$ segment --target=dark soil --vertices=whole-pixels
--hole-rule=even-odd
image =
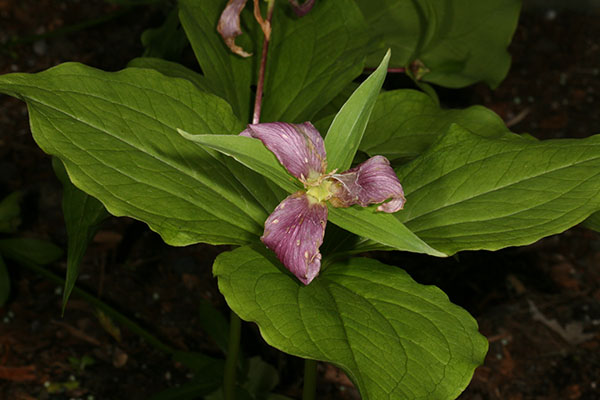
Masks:
[[[529,246],[494,252],[466,252],[448,261],[412,256],[394,255],[417,281],[439,285],[453,301],[472,312],[490,343],[489,355],[460,399],[478,400],[483,399],[600,399],[600,235],[578,226],[558,236],[549,237]],[[16,264],[9,264],[13,292],[0,314],[0,399],[15,400],[48,399],[146,399],[162,390],[190,381],[191,371],[154,348],[121,325],[119,336],[110,325],[102,325],[95,308],[76,296],[69,301],[65,316],[61,317],[61,287]],[[443,94],[455,105],[483,104],[497,112],[515,132],[527,132],[539,138],[583,137],[600,132],[600,11],[529,9],[523,14],[511,48],[514,64],[508,77],[496,91],[482,85]],[[120,310],[172,347],[220,356],[217,346],[203,333],[197,313],[199,301],[207,300],[226,313],[225,305],[210,271],[213,258],[224,249],[201,245],[171,249],[141,223],[123,218],[107,221],[87,251],[78,285]],[[123,9],[99,0],[0,0],[0,44],[16,36],[22,40],[13,46],[0,46],[0,73],[40,71],[65,61],[79,61],[108,71],[123,68],[130,59],[141,54],[140,33],[164,20],[164,10],[158,6],[141,7],[122,13]],[[34,143],[29,130],[26,107],[21,101],[0,95],[0,198],[16,190],[24,192],[23,219],[18,236],[48,239],[66,249],[66,235],[61,212],[61,188],[52,171],[50,160]],[[244,326],[246,353],[259,354],[279,368],[281,377],[277,392],[299,399],[302,381],[302,362],[267,348],[253,326]],[[332,366],[319,365],[319,399],[350,399],[358,397],[347,378]],[[113,19],[69,34],[43,36],[75,24],[109,15]],[[82,369],[76,361],[89,356],[96,362]],[[65,260],[48,267],[64,276]],[[70,382],[76,387],[61,391],[55,388]]]

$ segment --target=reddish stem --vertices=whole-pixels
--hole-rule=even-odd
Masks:
[[[403,73],[405,72],[405,68],[400,67],[398,68],[388,68],[387,71],[389,73]],[[376,70],[377,69],[373,67],[369,67],[364,69],[365,72],[372,72]]]
[[[265,36],[264,38],[258,79],[257,86],[252,123],[255,124],[259,123],[260,119],[262,103],[263,91],[268,50],[269,42],[269,37]],[[270,25],[273,13],[274,7],[269,7],[267,11],[267,15],[266,22]]]

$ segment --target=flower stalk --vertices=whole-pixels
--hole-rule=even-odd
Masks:
[[[267,8],[267,15],[264,25],[268,26],[268,35],[263,27],[263,32],[265,32],[262,51],[256,92],[252,122],[254,124],[259,123],[260,119],[262,103],[264,83],[268,50],[270,39],[270,26],[273,14],[275,0],[269,0]]]

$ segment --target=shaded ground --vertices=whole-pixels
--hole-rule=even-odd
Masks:
[[[561,235],[547,238],[531,246],[494,252],[467,252],[450,261],[398,254],[385,255],[404,267],[419,282],[436,284],[475,316],[490,343],[489,355],[460,399],[600,399],[600,235],[581,228],[575,228]],[[100,324],[95,309],[76,297],[70,301],[64,318],[60,317],[61,287],[15,265],[9,265],[14,292],[0,315],[0,399],[145,399],[161,390],[190,380],[190,372],[121,326],[120,339]],[[600,12],[553,11],[531,10],[522,17],[511,51],[515,60],[510,75],[495,92],[482,85],[443,94],[459,105],[483,104],[493,109],[517,132],[529,132],[539,138],[583,137],[600,132],[600,27],[597,23]],[[199,351],[218,356],[216,345],[202,333],[196,312],[199,300],[206,299],[224,310],[224,303],[210,274],[210,264],[221,249],[197,245],[182,249],[168,248],[142,224],[128,219],[111,219],[96,237],[84,261],[79,283],[150,330],[158,337],[178,349]],[[65,36],[27,38],[120,11],[117,7],[98,0],[0,0],[0,43],[16,35],[26,40],[0,52],[0,74],[15,71],[38,71],[71,59],[109,70],[119,69],[142,51],[138,35],[162,20],[160,8],[140,8],[109,21]],[[50,168],[50,160],[38,149],[31,138],[24,103],[0,95],[0,197],[18,189],[25,193],[20,236],[46,238],[66,248],[66,238],[60,207],[60,186]],[[246,350],[251,353],[259,352],[282,371],[279,392],[296,398],[301,393],[301,362],[281,356],[262,345],[255,328],[245,326]],[[321,364],[319,399],[357,398],[348,381],[333,368]],[[50,393],[43,384],[77,382],[77,387],[62,393]],[[95,364],[80,368],[85,355],[93,359]],[[51,267],[61,274],[65,266],[63,261]]]

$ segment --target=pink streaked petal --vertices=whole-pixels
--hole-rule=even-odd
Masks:
[[[279,122],[251,124],[243,131],[241,135],[260,139],[269,150],[273,152],[281,164],[294,176],[306,183],[317,181],[326,170],[326,154],[323,140],[320,134],[310,122],[299,124],[294,124]]]
[[[247,1],[248,0],[229,0],[225,8],[220,17],[217,28],[218,32],[220,33],[226,44],[233,52],[243,57],[248,57],[253,54],[245,52],[240,46],[235,44],[235,38],[242,34],[240,23],[240,15]]]
[[[314,6],[315,0],[309,0],[303,1],[305,2],[301,4],[296,0],[289,0],[290,5],[291,5],[293,10],[299,18],[307,14],[312,8]]]
[[[375,156],[355,167],[341,174],[332,175],[331,179],[337,181],[333,189],[333,196],[329,201],[336,207],[348,207],[355,204],[365,207],[371,204],[381,203],[389,199],[390,201],[380,205],[376,210],[391,213],[395,212],[403,208],[405,201],[403,189],[394,171],[391,167],[388,159],[382,156]]]
[[[318,249],[322,243],[328,214],[327,207],[324,203],[310,201],[305,192],[296,192],[285,199],[279,204],[265,222],[264,235],[260,238],[268,248],[275,252],[281,262],[303,283],[307,285],[318,275],[321,263],[321,255]]]

